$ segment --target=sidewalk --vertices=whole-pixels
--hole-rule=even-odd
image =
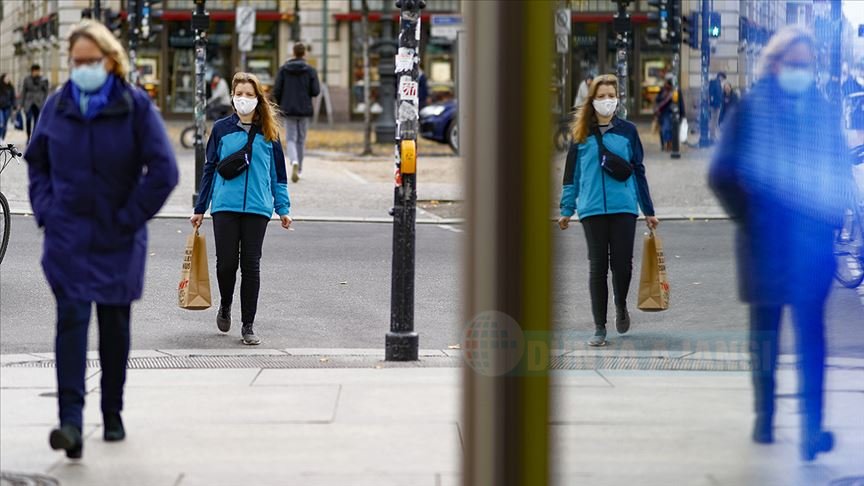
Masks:
[[[327,140],[328,136],[342,136],[341,132],[319,129],[316,143],[310,142],[304,166],[304,177],[298,184],[289,183],[293,218],[300,220],[331,220],[392,222],[389,211],[393,205],[394,163],[393,156],[358,157],[359,146],[353,151],[346,151],[345,146]],[[643,141],[648,176],[657,214],[662,219],[686,219],[725,218],[724,213],[706,186],[706,179],[710,151],[682,148],[682,158],[674,160],[660,150],[654,134],[646,133]],[[464,168],[470,161],[439,151],[435,155],[421,152],[418,164],[418,223],[447,224],[460,221],[462,214]],[[195,181],[195,164],[194,151],[174,145],[181,173],[180,182],[160,213],[164,217],[187,217],[191,212]],[[9,201],[13,213],[30,213],[26,164],[12,164],[1,174],[0,188]],[[558,218],[558,201],[566,153],[557,153],[553,162],[553,188],[549,208],[550,218]],[[11,130],[9,141],[22,149],[25,138],[23,132]],[[169,122],[169,131],[176,132],[178,122]]]
[[[55,478],[63,485],[100,485],[185,486],[195,485],[412,486],[452,486],[460,484],[460,455],[463,448],[459,351],[423,350],[420,363],[385,363],[380,350],[233,350],[136,351],[131,356],[124,415],[128,440],[112,445],[101,440],[101,419],[98,411],[99,369],[89,368],[84,459],[76,463],[47,448],[47,434],[56,420],[55,376],[50,354],[0,356],[0,445],[3,473],[40,474]],[[552,450],[557,485],[826,485],[839,478],[864,475],[864,364],[859,360],[830,360],[827,376],[826,421],[837,437],[836,450],[811,464],[801,464],[797,454],[798,422],[791,357],[784,357],[779,377],[776,445],[762,447],[749,441],[752,395],[748,372],[593,369],[592,357],[610,358],[610,350],[553,352],[558,362],[584,363],[572,370],[553,371]],[[744,355],[629,351],[611,357],[662,369],[747,366]]]

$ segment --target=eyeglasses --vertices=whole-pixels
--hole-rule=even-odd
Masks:
[[[104,61],[104,57],[99,57],[97,58],[85,58],[77,59],[69,58],[69,63],[70,67],[79,67],[96,64],[100,64]]]

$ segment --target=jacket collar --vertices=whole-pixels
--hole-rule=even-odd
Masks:
[[[124,80],[118,80],[115,85],[110,95],[111,99],[108,104],[100,112],[94,119],[107,116],[121,116],[132,112],[134,101],[128,85]],[[72,93],[71,81],[67,81],[58,95],[57,110],[64,115],[78,118],[82,120],[85,119],[79,108],[75,102]]]

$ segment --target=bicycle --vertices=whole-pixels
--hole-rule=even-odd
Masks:
[[[864,200],[856,196],[854,207],[847,211],[844,217],[843,227],[837,231],[834,244],[834,253],[837,265],[835,276],[839,283],[847,288],[857,288],[864,280]],[[864,165],[864,145],[860,145],[852,149],[851,153],[856,166]]]
[[[0,191],[0,263],[2,263],[8,244],[10,235],[11,223],[10,207],[5,196]],[[6,146],[0,146],[0,152],[3,156],[3,160],[0,164],[0,172],[1,174],[11,160],[23,156],[11,143]]]
[[[211,125],[215,121],[228,116],[233,112],[230,106],[212,106],[207,109],[205,113],[204,132],[202,137],[205,145],[209,136]],[[187,149],[194,148],[196,129],[195,123],[186,127],[181,131],[179,139],[181,146]]]

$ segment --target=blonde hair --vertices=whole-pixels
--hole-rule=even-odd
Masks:
[[[802,42],[808,45],[815,55],[816,40],[814,36],[808,29],[793,25],[782,27],[772,36],[767,44],[762,50],[757,65],[757,77],[762,78],[771,75],[776,66],[780,63],[784,55],[795,45]]]
[[[272,142],[278,140],[280,128],[276,117],[277,109],[264,93],[259,79],[255,74],[244,72],[237,72],[232,79],[231,91],[232,95],[232,108],[233,106],[233,94],[239,84],[251,84],[258,100],[253,121],[260,123],[265,139]]]
[[[98,22],[90,20],[84,20],[73,29],[69,37],[69,48],[70,54],[73,47],[78,40],[82,38],[86,38],[95,44],[106,57],[115,62],[111,72],[122,79],[125,79],[129,71],[129,62],[127,54],[118,40],[104,25]]]
[[[574,120],[571,125],[571,129],[573,138],[576,143],[583,143],[590,134],[592,126],[596,120],[593,101],[600,86],[614,86],[616,98],[618,95],[618,79],[615,75],[607,74],[595,77],[590,86],[588,96],[581,108],[574,115]]]

